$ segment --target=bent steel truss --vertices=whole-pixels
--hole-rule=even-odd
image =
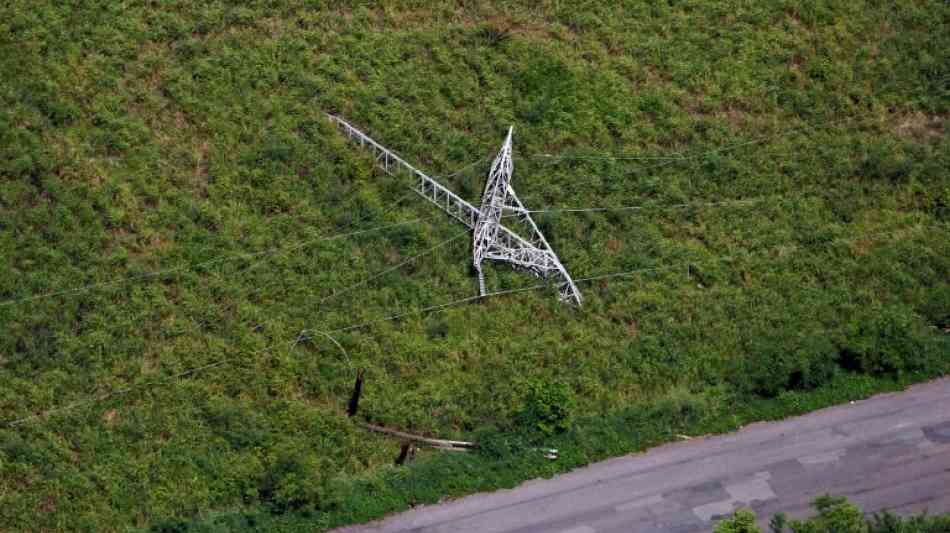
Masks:
[[[480,208],[475,207],[341,118],[328,114],[329,119],[339,127],[350,139],[371,151],[378,166],[391,175],[408,174],[414,181],[413,190],[473,230],[473,263],[478,275],[480,295],[486,295],[482,265],[484,259],[508,263],[519,269],[527,271],[541,278],[555,280],[559,285],[560,299],[580,305],[583,298],[569,274],[509,184],[514,170],[511,152],[513,128],[509,129],[506,139],[492,164]],[[530,236],[526,239],[500,222],[503,217],[513,217],[521,221]]]

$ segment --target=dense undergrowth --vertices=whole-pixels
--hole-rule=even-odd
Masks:
[[[569,2],[433,3],[211,2],[58,2],[15,0],[0,7],[0,498],[0,530],[121,530],[132,528],[314,527],[362,520],[422,501],[505,485],[668,440],[674,434],[727,430],[750,420],[780,417],[948,372],[950,318],[950,144],[944,130],[950,96],[948,8],[945,2]],[[323,112],[337,112],[474,201],[479,197],[487,162],[509,123],[515,125],[515,187],[531,208],[641,206],[638,210],[537,214],[537,221],[576,278],[633,270],[633,275],[583,282],[584,308],[559,306],[552,290],[522,292],[398,320],[374,320],[473,295],[469,243],[461,227],[385,175],[327,124]],[[479,438],[487,445],[480,454],[424,457],[408,469],[391,469],[396,443],[361,431],[342,415],[356,367],[367,369],[362,413],[371,420],[426,434]],[[487,271],[493,291],[526,286],[536,281],[501,267]],[[554,464],[522,451],[540,440],[563,451]],[[371,326],[332,333],[340,348],[323,334],[368,321]],[[393,226],[326,241],[323,236]],[[561,402],[571,405],[572,421],[560,418]]]

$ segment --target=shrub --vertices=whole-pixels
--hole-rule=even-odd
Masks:
[[[926,370],[932,363],[927,356],[928,348],[921,326],[909,310],[894,305],[884,307],[872,314],[859,316],[851,322],[845,343],[839,348],[839,363],[844,369],[877,376],[900,377],[907,373]]]
[[[810,390],[829,382],[837,372],[835,347],[829,339],[816,336],[798,336],[765,333],[754,337],[750,342],[750,354],[742,360],[732,378],[733,383],[739,391],[766,397],[775,397],[784,391],[795,390]]]
[[[888,513],[876,514],[868,521],[860,509],[843,497],[824,495],[815,499],[812,504],[818,514],[806,520],[787,520],[784,514],[778,513],[770,520],[770,529],[772,533],[783,533],[787,531],[794,533],[931,533],[947,531],[950,524],[950,515],[931,517],[922,515],[904,518]],[[715,529],[715,533],[752,533],[761,531],[756,524],[756,515],[749,509],[739,509],[733,516],[718,523]]]
[[[715,533],[761,533],[761,529],[756,524],[756,516],[754,512],[749,509],[738,509],[733,517],[722,521],[717,524],[715,528]]]
[[[921,515],[903,518],[888,512],[875,514],[869,522],[869,533],[944,533],[950,530],[950,515],[934,516]]]
[[[524,428],[532,432],[538,432],[544,435],[551,435],[562,432],[569,428],[572,414],[576,405],[576,399],[573,392],[566,384],[544,379],[535,379],[528,382],[524,406],[520,416]]]
[[[716,397],[723,391],[711,388],[701,392],[695,392],[679,385],[669,390],[664,397],[643,411],[654,420],[661,420],[671,423],[691,424],[707,418],[715,414],[718,403],[721,398]]]
[[[572,115],[577,106],[579,84],[576,75],[564,63],[549,57],[539,56],[529,63],[514,79],[514,86],[518,95],[517,115],[522,119],[533,124],[555,127]]]
[[[818,512],[817,516],[805,521],[794,520],[789,522],[790,529],[796,533],[867,533],[869,528],[861,510],[851,503],[845,497],[835,497],[826,494],[815,499],[812,505]]]
[[[478,443],[478,452],[494,460],[502,460],[509,459],[517,454],[527,447],[522,434],[501,430],[495,427],[486,427],[478,430],[474,433],[474,441]]]
[[[950,285],[941,286],[935,287],[928,291],[927,298],[921,305],[920,311],[923,316],[930,324],[945,332],[950,331]]]
[[[319,505],[324,489],[319,461],[312,454],[291,446],[280,446],[271,457],[271,463],[258,490],[261,500],[270,507],[274,515],[288,512],[315,508]]]

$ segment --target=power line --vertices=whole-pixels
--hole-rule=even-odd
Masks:
[[[55,296],[79,294],[108,287],[116,287],[136,280],[162,276],[238,259],[249,259],[265,255],[264,259],[246,266],[241,270],[249,270],[276,254],[291,252],[319,242],[336,240],[408,225],[416,224],[433,219],[434,215],[350,232],[318,237],[304,241],[300,241],[289,246],[275,247],[253,253],[238,253],[220,257],[206,261],[165,269],[108,281],[93,283],[64,290],[48,292],[0,302],[1,307]],[[548,208],[525,211],[529,213],[586,212],[620,211],[654,209],[678,209],[692,207],[709,207],[753,203],[765,200],[772,197],[759,197],[761,198],[699,203],[687,203],[662,206],[631,206],[572,208]],[[512,218],[520,216],[519,214],[508,214],[504,218]]]
[[[120,284],[139,279],[159,276],[217,263],[233,258],[251,258],[263,255],[292,252],[310,243],[360,234],[385,228],[415,223],[427,219],[418,219],[411,221],[329,237],[322,237],[287,247],[281,247],[254,253],[241,253],[225,258],[220,258],[190,265],[161,270],[121,279],[89,284],[85,286],[0,302],[0,306],[35,300],[46,297],[79,293]],[[719,153],[762,142],[814,126],[808,126],[791,129],[781,133],[720,148],[689,156],[681,154],[674,157],[649,157],[649,159],[664,160],[667,162],[655,166],[662,166],[681,161],[705,157],[710,154]],[[450,239],[439,244],[423,253],[320,300],[319,304],[367,284],[375,279],[395,270],[419,257],[460,237],[467,232],[463,232]],[[651,209],[649,206],[622,206],[618,207],[557,208],[523,211],[529,213],[583,212]],[[482,298],[543,288],[547,285],[536,286],[488,293],[483,296],[466,298],[453,303],[430,307],[418,312],[439,309]],[[695,204],[691,203],[659,207],[669,209],[676,209],[697,206],[713,206],[746,204],[761,201],[765,198]],[[635,272],[656,271],[664,268],[663,267],[602,275],[576,280],[580,282],[626,275]],[[213,363],[208,365],[187,371],[178,375],[187,375],[219,364]],[[442,177],[452,177],[481,162],[477,161],[454,173]],[[856,116],[829,122],[825,125],[856,119]],[[259,261],[244,268],[248,270],[263,262]],[[632,157],[620,156],[613,159],[629,159]],[[637,157],[637,159],[645,159],[648,157]],[[116,393],[124,393],[122,389]]]
[[[804,131],[808,129],[815,129],[849,121],[862,121],[874,119],[877,117],[866,116],[864,117],[848,117],[822,124],[819,126],[805,126],[791,129],[768,136],[764,136],[759,138],[698,153],[680,158],[671,159],[665,162],[654,165],[641,167],[630,172],[630,174],[672,165],[681,162],[696,164],[695,163],[711,155],[729,152],[747,146],[764,143],[764,142],[782,137],[798,131]]]
[[[299,242],[287,247],[275,247],[252,253],[239,253],[221,257],[206,261],[166,269],[158,270],[139,275],[102,282],[93,283],[73,288],[39,294],[0,302],[0,306],[12,305],[50,297],[79,294],[109,287],[116,287],[137,280],[157,277],[238,259],[249,259],[262,256],[268,256],[305,247],[318,242],[334,240],[421,222],[434,217],[426,217],[367,229],[327,236],[322,236]]]
[[[555,160],[588,159],[615,159],[660,160],[665,162],[659,164],[640,168],[639,171],[666,166],[677,162],[698,159],[716,153],[724,152],[788,135],[797,131],[802,131],[860,119],[865,120],[877,118],[872,116],[856,117],[851,116],[823,122],[817,125],[805,125],[755,139],[689,155],[678,153],[673,156],[629,156],[625,155],[611,156],[554,156],[550,154],[533,154],[527,157]],[[161,276],[210,265],[230,260],[253,257],[262,254],[275,253],[274,249],[259,252],[231,254],[202,262],[170,268],[103,282],[91,283],[83,286],[14,299],[0,301],[0,307],[50,297],[72,295],[113,286],[118,286],[133,281]],[[435,177],[449,178],[456,176],[488,159],[487,157],[482,157],[448,174],[439,175]],[[265,227],[272,225],[278,221],[270,221]],[[303,217],[298,217],[290,220],[298,220]],[[893,80],[893,85],[899,80]],[[531,212],[545,212],[540,210]]]
[[[692,202],[668,205],[641,205],[575,208],[546,208],[528,211],[532,213],[549,214],[592,212],[638,211],[645,210],[675,210],[693,208],[716,207],[744,205],[750,205],[773,200],[793,202],[815,199],[829,200],[827,196],[819,196],[799,195],[791,197],[778,194],[745,199],[729,200],[714,202]],[[328,240],[358,235],[370,232],[417,223],[431,219],[433,217],[426,217],[330,236],[322,238]],[[277,253],[290,253],[321,239],[316,239],[277,249]],[[261,292],[274,284],[269,283],[250,290],[243,291],[237,295],[245,297]],[[241,271],[249,271],[270,258],[266,257],[259,261],[243,267]],[[415,258],[413,258],[377,275],[373,279],[403,266]],[[503,216],[507,218],[521,216],[516,213]],[[236,300],[230,304],[229,309],[237,305]],[[405,198],[408,194],[397,200],[396,205]],[[327,297],[323,301],[336,296],[332,295]],[[369,278],[366,283],[373,280]],[[345,290],[349,290],[356,287],[352,287]],[[457,235],[454,239],[462,235]]]
[[[862,117],[847,117],[812,126],[808,125],[796,128],[792,128],[772,135],[765,136],[755,139],[721,147],[715,149],[677,157],[657,158],[661,162],[651,165],[641,166],[620,175],[631,175],[674,165],[679,163],[690,164],[695,164],[710,155],[728,152],[746,146],[763,143],[771,139],[775,139],[799,131],[803,131],[811,128],[815,129],[849,121],[863,121],[875,119],[872,115]],[[556,160],[556,156],[551,156]]]
[[[538,284],[526,287],[489,292],[484,295],[476,295],[441,304],[431,306],[416,310],[390,315],[370,321],[329,330],[330,333],[340,333],[363,328],[373,324],[400,319],[405,317],[438,311],[463,304],[487,298],[516,293],[537,290],[548,287],[548,284]]]
[[[774,199],[785,200],[805,200],[818,197],[801,196],[794,198],[783,198],[780,194],[755,198],[715,202],[689,203],[661,206],[633,206],[578,208],[555,208],[534,210],[530,212],[552,214],[580,212],[596,212],[626,210],[656,209],[667,210],[695,207],[716,207],[730,205],[748,205]],[[318,305],[359,287],[400,268],[422,256],[461,237],[466,232],[464,231],[450,239],[442,242],[427,250],[398,264],[341,291],[327,296],[319,301]],[[326,237],[327,239],[351,236],[387,228],[416,223],[432,217],[417,219]],[[245,297],[258,293],[274,284],[269,283],[250,290],[243,291],[238,295]],[[279,250],[287,254],[300,248],[310,242],[305,242]],[[268,259],[266,258],[241,269],[247,271]],[[222,312],[232,309],[237,305],[237,300],[233,300]],[[258,323],[251,328],[256,329],[264,324]],[[512,214],[505,217],[515,217],[519,214]],[[143,316],[147,313],[138,313],[138,316]],[[518,289],[512,292],[518,292],[525,289]],[[534,288],[544,287],[540,285]]]
[[[864,116],[853,116],[827,120],[814,125],[807,124],[748,141],[733,144],[707,151],[700,152],[692,151],[693,155],[685,155],[692,152],[676,152],[670,156],[664,156],[637,154],[627,154],[603,155],[597,154],[560,156],[549,154],[532,154],[525,156],[534,159],[542,159],[554,161],[571,160],[669,160],[670,163],[683,160],[701,158],[714,153],[729,151],[749,145],[762,143],[771,139],[778,138],[799,131],[822,128],[836,124],[853,120],[867,120],[877,118],[864,112]],[[903,81],[899,79],[892,79],[878,89],[873,93],[881,93]],[[938,84],[950,79],[949,75],[937,81]],[[657,166],[663,166],[669,163],[665,163]]]
[[[632,211],[649,210],[673,210],[684,209],[694,207],[718,207],[732,205],[748,205],[778,198],[782,199],[783,195],[771,195],[745,199],[728,200],[713,202],[690,202],[678,204],[664,205],[657,206],[645,205],[614,206],[606,207],[568,207],[562,208],[554,207],[550,207],[528,210],[529,213],[571,213],[594,212]],[[821,197],[809,196],[802,195],[795,198],[798,199],[823,198]]]
[[[468,231],[463,231],[449,239],[438,244],[392,267],[388,268],[338,292],[329,295],[321,299],[317,305],[321,305],[327,301],[365,285],[416,260],[420,257],[429,253],[463,236]],[[348,237],[375,231],[417,223],[433,217],[429,217],[406,221],[324,237],[273,250],[277,253],[290,253],[322,239],[327,240]],[[547,213],[587,211],[620,210],[640,209],[646,206],[625,206],[614,208],[562,209],[552,209],[538,210],[534,212]],[[245,297],[258,293],[272,285],[268,284],[254,289],[240,292],[240,296]],[[731,202],[708,203],[703,205],[725,205],[729,203],[745,203],[762,200],[761,198]],[[266,257],[259,261],[243,267],[242,271],[249,271],[270,258]],[[681,204],[683,205],[661,206],[659,208],[677,209],[683,207],[688,207],[695,204]],[[525,289],[515,289],[517,290],[492,294],[495,296],[512,292],[519,292]],[[263,325],[259,323],[253,326],[244,324],[255,329]],[[228,308],[232,308],[238,303],[235,299]],[[135,316],[143,316],[148,312],[139,313]],[[505,217],[517,217],[516,213]],[[396,201],[400,203],[405,196]],[[535,288],[543,287],[542,284]]]
[[[398,198],[379,214],[383,216],[394,210],[407,198],[414,194],[411,192],[403,195]],[[383,228],[388,229],[392,227],[399,227],[424,222],[435,217],[429,216],[384,226]],[[271,286],[273,283],[268,283],[248,291],[243,291],[237,295],[247,297],[247,296],[258,293]],[[364,215],[351,222],[338,226],[337,229],[351,227],[365,220],[369,217]],[[264,262],[270,258],[266,258],[254,263],[250,264],[240,269],[243,273],[251,270]],[[292,252],[305,246],[296,246],[292,245],[284,250],[284,252]],[[379,230],[379,227],[363,230],[362,233]],[[345,235],[350,235],[361,234],[361,232],[357,231]]]
[[[390,315],[374,320],[324,331],[328,333],[338,333],[360,329],[376,323],[395,320],[409,316],[436,311],[487,298],[522,292],[538,290],[549,287],[549,284],[539,284],[525,287],[490,292],[483,296],[477,295],[419,309]],[[730,255],[708,260],[692,261],[687,261],[665,266],[645,268],[602,274],[576,279],[575,282],[587,282],[620,277],[625,277],[649,272],[680,269],[687,266],[695,266],[718,263],[737,259],[739,257]],[[911,227],[868,235],[857,236],[849,239],[837,239],[830,241],[830,244],[837,244],[848,243],[870,238],[883,237],[905,232],[909,229],[920,229],[919,225]],[[762,255],[777,248],[773,247],[767,250],[745,256]],[[309,339],[305,337],[301,340]]]
[[[851,198],[855,197],[849,190],[838,194],[821,195],[817,194],[799,194],[791,195],[780,193],[744,198],[726,200],[686,202],[675,204],[652,204],[608,206],[574,207],[545,207],[526,211],[532,213],[547,214],[570,213],[603,212],[632,211],[672,211],[684,209],[750,205],[773,201],[777,204],[790,203],[811,200],[820,200],[833,201],[845,197]]]
[[[230,363],[229,359],[222,359],[180,372],[171,376],[166,381],[156,381],[146,382],[92,396],[61,407],[50,409],[44,412],[20,418],[7,423],[7,427],[16,427],[34,420],[45,418],[57,414],[71,411],[84,406],[100,402],[111,398],[125,395],[139,389],[156,386],[167,385],[193,374]],[[253,351],[249,355],[257,355],[271,348]]]
[[[65,406],[26,417],[8,423],[9,427],[16,426],[31,420],[70,410],[116,396],[123,395],[139,388],[168,384],[169,380],[162,382],[145,382],[141,384],[119,389],[91,397]],[[358,287],[368,283],[416,260],[458,239],[468,231],[464,231],[435,245],[409,258],[395,266],[388,268],[338,292],[323,298],[318,305]],[[219,366],[230,362],[230,359],[222,359],[197,367],[193,368],[171,376],[170,380],[176,380],[198,372]],[[256,355],[273,350],[276,346],[272,345],[252,352],[250,355]],[[293,345],[307,339],[299,336],[287,344]],[[322,334],[330,333],[317,332]]]
[[[535,159],[542,159],[554,162],[560,161],[583,160],[620,160],[667,161],[656,166],[661,166],[675,162],[702,158],[717,153],[729,151],[783,137],[803,130],[829,127],[833,125],[859,119],[866,120],[877,117],[848,117],[827,121],[815,126],[807,125],[788,129],[769,135],[750,140],[723,146],[708,150],[701,151],[695,150],[688,152],[674,152],[674,155],[664,156],[638,155],[598,155],[560,156],[549,154],[534,154],[527,157]]]
[[[283,248],[276,248],[257,253],[257,255],[268,253],[265,257],[258,261],[244,266],[239,271],[246,271],[252,269],[279,254],[298,250],[315,242],[323,240],[333,240],[367,233],[375,231],[417,223],[433,218],[434,217],[426,217],[417,219],[379,226],[372,228],[365,228],[360,230],[333,235],[329,235],[306,241],[298,242],[291,246]],[[412,193],[406,193],[391,204],[381,213],[384,215],[397,208],[404,199],[412,195]],[[336,230],[341,230],[355,225],[367,219],[367,215],[363,215],[347,223],[338,225]],[[271,284],[267,284],[247,291],[242,291],[239,295],[245,297],[263,290]],[[140,319],[148,314],[151,309],[145,309],[128,318],[132,320]],[[60,351],[57,355],[61,357],[67,355]],[[227,312],[228,308],[221,308],[221,312]],[[230,308],[234,307],[235,303],[231,303]],[[258,324],[255,328],[261,326]]]
[[[492,292],[481,295],[477,295],[419,309],[390,315],[374,320],[329,330],[306,329],[286,343],[278,343],[250,352],[249,355],[256,355],[274,350],[282,344],[293,346],[302,341],[314,338],[310,335],[304,335],[305,331],[324,335],[361,329],[377,323],[396,320],[410,316],[435,313],[470,302],[516,293],[538,290],[548,287],[546,283],[526,287]],[[181,378],[230,363],[232,358],[224,358],[174,374],[164,381],[145,382],[94,396],[57,408],[7,422],[7,426],[14,427],[30,421],[43,418],[113,397],[127,394],[135,390],[152,386],[168,385]],[[644,273],[675,270],[690,266],[709,265],[737,259],[737,256],[725,256],[704,261],[686,261],[664,266],[644,268],[603,274],[577,279],[574,282],[583,283],[614,278],[633,277]],[[849,239],[835,239],[830,244],[840,244],[903,233],[913,229],[921,229],[919,224],[911,227],[868,235],[857,236]],[[746,256],[763,255],[778,247],[773,247],[762,252]]]
[[[424,217],[360,230],[321,237],[296,243],[290,246],[273,249],[258,253],[255,255],[266,255],[263,259],[242,267],[241,271],[246,272],[279,254],[290,253],[320,241],[340,239],[358,235],[417,223],[429,220],[434,217]],[[388,273],[396,270],[429,252],[461,237],[467,231],[463,231],[449,240],[438,244],[434,247],[395,266],[364,280],[355,286],[348,287],[339,293],[335,293],[323,298],[318,304],[323,303],[344,293],[366,284]],[[240,293],[236,296],[246,297],[263,291],[273,284],[269,283]],[[623,210],[644,208],[644,206],[626,206],[615,208],[594,208],[589,210],[605,210],[618,209]],[[560,211],[573,212],[577,209],[548,209],[533,211],[541,213],[556,213]],[[658,208],[677,209],[681,207],[687,207],[691,204],[660,206]],[[148,311],[136,313],[135,318],[139,318],[146,315]],[[223,310],[234,308],[237,304],[236,300]],[[396,201],[392,209],[408,195],[406,195]],[[731,202],[721,202],[713,205],[725,205]],[[518,217],[516,213],[504,217]],[[756,200],[743,200],[738,202],[751,202]],[[252,329],[260,326],[263,324],[256,324]],[[353,226],[356,221],[347,225]]]
[[[431,176],[434,178],[441,178],[445,179],[455,177],[463,173],[469,169],[490,160],[490,157],[486,156],[474,161],[464,166],[449,174],[437,175]]]
[[[69,289],[48,292],[26,297],[0,301],[0,307],[57,296],[69,296],[110,287],[116,287],[134,281],[162,276],[233,260],[277,253],[281,251],[280,246],[258,252],[229,254],[201,262],[146,273],[108,281],[93,283]],[[813,129],[858,119],[860,117],[846,117],[814,126],[808,125],[790,129],[771,135],[691,155],[680,155],[673,157],[650,157],[650,159],[666,160],[662,163],[639,169],[644,170],[666,166],[677,162],[697,159],[713,154],[732,150],[749,145],[763,142],[809,128]],[[633,210],[642,208],[630,206],[623,206],[616,208],[600,208],[578,209],[562,208],[527,211],[531,213],[539,213],[560,211],[568,212],[622,210]],[[485,161],[485,156],[460,168],[452,173],[439,176],[445,178],[453,177]],[[297,244],[304,246],[323,240],[330,240],[336,236],[306,241]],[[541,157],[567,160],[568,156],[560,157],[543,154],[529,157]],[[689,207],[685,203],[681,206],[670,206],[670,208]],[[431,216],[424,219],[418,219],[414,222],[431,219]],[[863,119],[875,118],[867,116]],[[397,203],[408,195],[404,195]],[[617,158],[626,158],[624,155]]]
[[[816,129],[820,127],[828,126],[834,123],[840,123],[854,120],[860,121],[873,119],[877,117],[866,116],[864,117],[846,117],[814,126],[804,126],[797,128],[792,128],[772,135],[721,147],[711,150],[696,153],[692,155],[683,155],[675,157],[658,157],[654,159],[662,162],[652,165],[642,166],[620,175],[630,175],[673,165],[679,163],[695,163],[711,154],[728,152],[744,146],[761,143],[774,138],[778,138],[796,131],[804,130],[812,127]],[[544,157],[549,157],[557,160],[557,156],[551,156],[545,153]],[[608,160],[613,157],[607,157]]]
[[[395,320],[409,316],[437,311],[482,299],[483,297],[477,295],[445,303],[431,306],[416,310],[390,315],[370,321],[329,330],[328,333],[339,333],[363,328],[376,323]],[[724,256],[719,258],[706,261],[688,261],[666,266],[645,268],[597,275],[577,279],[576,282],[588,282],[605,279],[635,275],[650,272],[679,269],[688,265],[694,266],[734,260],[736,256]],[[484,298],[492,297],[521,292],[537,290],[548,287],[548,284],[539,284],[531,286],[487,293]],[[907,230],[895,230],[886,232],[847,239],[839,239],[831,242],[836,243],[852,242],[863,239],[890,235]]]
[[[112,287],[117,287],[135,281],[158,277],[208,266],[229,261],[243,259],[249,259],[260,256],[267,256],[307,246],[316,242],[348,237],[397,226],[391,225],[350,233],[319,237],[305,241],[301,241],[289,247],[274,247],[256,252],[241,252],[223,255],[204,261],[163,269],[156,270],[141,274],[100,282],[96,282],[71,288],[54,291],[0,301],[0,307],[12,305],[58,296],[71,296]],[[482,162],[487,158],[483,157],[460,168],[451,174],[447,174],[441,177],[453,177]],[[413,193],[407,193],[392,203],[383,211],[385,215]],[[366,219],[369,215],[364,215],[351,222],[338,226],[337,230],[352,226]],[[414,224],[434,218],[430,216],[416,219],[396,225]],[[265,223],[264,227],[273,226],[277,221]],[[301,220],[301,216],[290,220]],[[253,268],[257,263],[246,268]]]
[[[316,305],[321,305],[327,301],[365,285],[376,279],[401,268],[432,252],[457,240],[468,233],[467,229],[447,239],[395,265],[366,278],[337,292],[335,292],[319,300]]]

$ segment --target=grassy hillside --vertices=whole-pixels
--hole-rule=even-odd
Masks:
[[[777,417],[946,372],[950,369],[950,142],[944,130],[950,105],[950,9],[944,1],[578,2],[383,2],[258,1],[254,2],[66,2],[11,0],[0,12],[0,530],[121,530],[247,518],[320,526],[370,517],[420,501],[506,484],[671,438],[672,433],[723,430],[752,419]],[[488,163],[509,124],[515,125],[515,187],[531,208],[644,206],[634,210],[538,213],[537,220],[575,278],[634,271],[630,276],[585,281],[583,309],[558,305],[553,290],[528,291],[388,321],[379,319],[474,295],[469,239],[462,227],[380,171],[326,122],[323,112],[337,112],[474,201],[479,197]],[[448,437],[481,436],[491,450],[467,457],[426,455],[412,468],[390,469],[398,444],[360,431],[343,413],[356,368],[366,368],[365,418],[417,432]],[[564,452],[561,462],[543,464],[510,443],[524,442],[532,391],[549,392],[576,417],[566,432],[543,439]],[[534,285],[536,280],[498,266],[486,269],[491,291]]]

